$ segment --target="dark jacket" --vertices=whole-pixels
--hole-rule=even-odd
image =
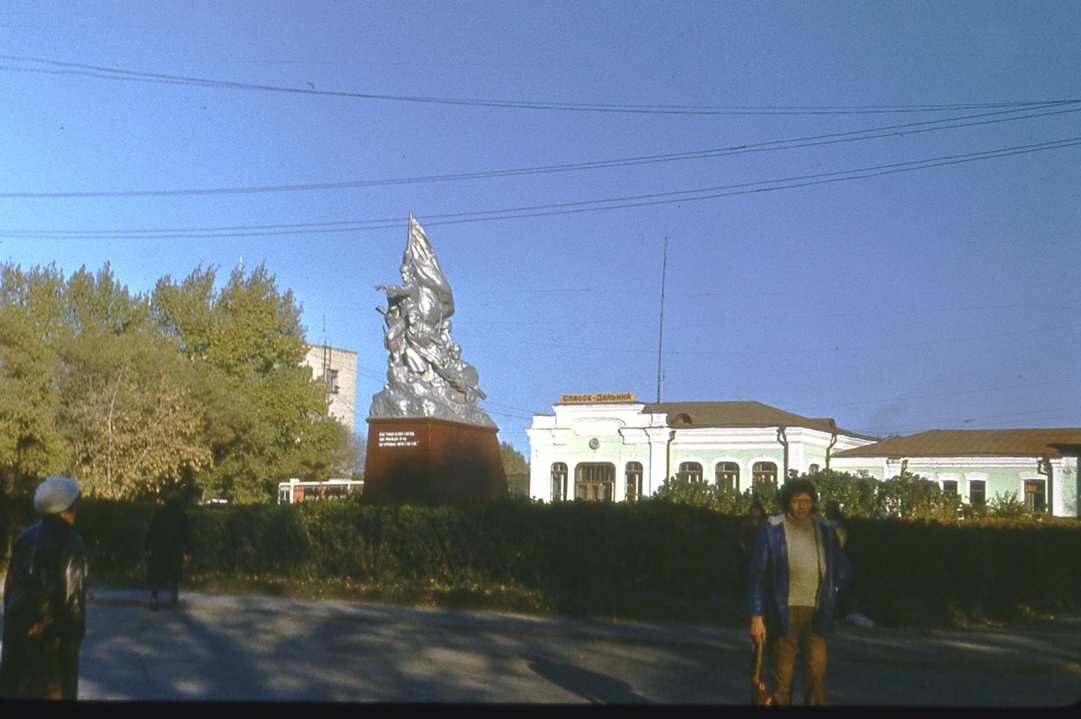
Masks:
[[[4,613],[3,650],[0,659],[0,695],[16,697],[74,698],[78,676],[77,656],[80,644],[85,634],[85,616],[87,561],[84,543],[75,529],[59,517],[50,515],[25,530],[15,542],[4,588]]]
[[[768,634],[788,633],[788,588],[789,573],[787,548],[783,523],[784,515],[770,516],[757,535],[750,563],[748,605],[750,615],[763,615]],[[812,621],[813,630],[821,635],[832,632],[834,610],[839,592],[847,588],[850,578],[850,565],[831,523],[816,513],[812,516],[825,557],[825,570],[818,592],[816,609]]]
[[[184,508],[177,502],[169,502],[154,514],[146,536],[145,546],[148,556],[148,582],[153,587],[180,582],[182,572],[184,555],[190,551],[191,540],[189,523]]]

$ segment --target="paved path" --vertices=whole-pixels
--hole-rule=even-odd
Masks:
[[[747,699],[749,642],[739,629],[665,624],[587,622],[487,612],[451,612],[362,603],[186,593],[178,609],[150,612],[144,593],[96,589],[88,609],[88,634],[82,650],[80,697],[85,699],[350,701],[361,702],[551,702],[741,704]],[[922,632],[842,626],[831,641],[829,697],[833,704],[882,705],[1063,705],[1081,700],[1081,619],[1064,619],[991,631]]]

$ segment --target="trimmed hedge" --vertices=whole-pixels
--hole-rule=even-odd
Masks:
[[[373,506],[354,501],[311,503],[295,506],[259,505],[193,507],[190,512],[194,545],[193,579],[221,578],[299,588],[338,583],[363,589],[362,596],[441,604],[454,597],[467,597],[474,606],[541,610],[566,614],[702,622],[742,622],[746,561],[736,545],[740,519],[697,507],[654,501],[615,504],[561,503],[546,505],[511,499],[469,508]],[[926,521],[849,519],[847,548],[856,574],[846,605],[885,625],[946,624],[993,618],[1015,618],[1031,611],[1057,612],[1081,610],[1081,521],[1049,518],[1014,521],[987,519],[948,524]],[[140,584],[143,541],[153,507],[98,500],[83,500],[78,526],[90,549],[92,576],[96,582]],[[28,506],[18,514],[29,524]]]

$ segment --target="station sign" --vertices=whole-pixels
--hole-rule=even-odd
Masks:
[[[560,404],[580,404],[605,403],[636,402],[634,392],[615,392],[613,393],[592,393],[562,394],[560,400]]]

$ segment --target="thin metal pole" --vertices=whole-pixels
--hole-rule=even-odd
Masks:
[[[663,333],[664,308],[668,244],[668,239],[665,235],[664,242],[664,249],[662,265],[662,277],[660,303],[659,336],[658,349],[657,372],[656,402],[660,404],[661,398],[662,369]]]

